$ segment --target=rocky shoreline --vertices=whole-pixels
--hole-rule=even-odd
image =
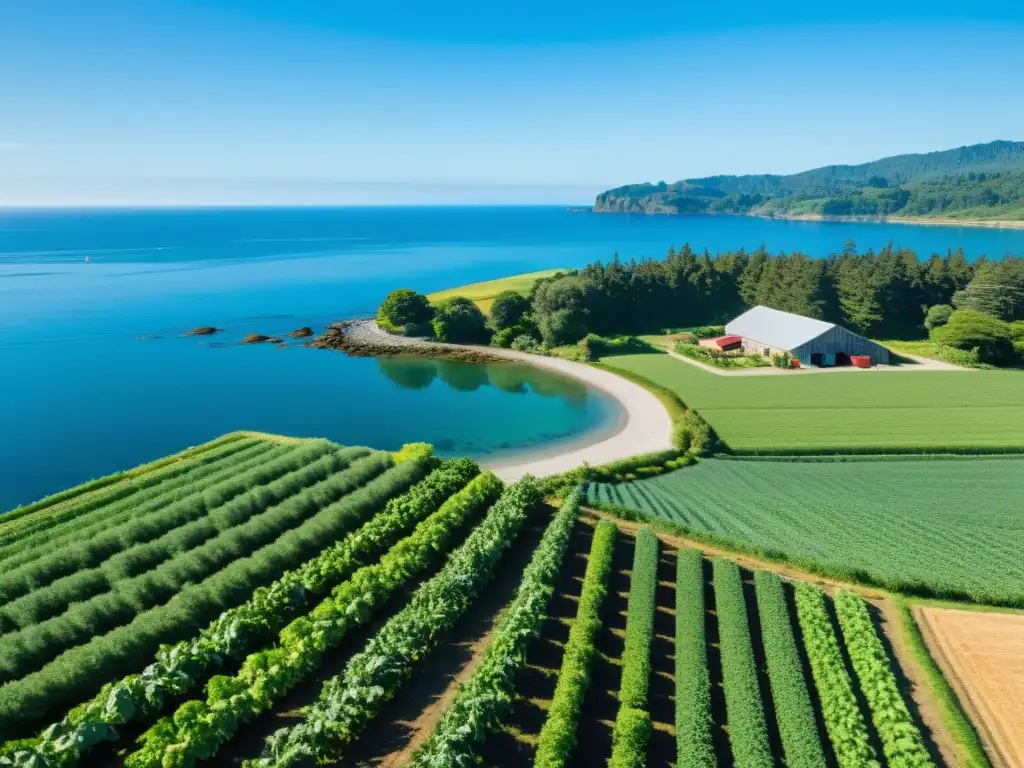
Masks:
[[[352,320],[328,325],[326,329],[320,336],[305,344],[309,347],[339,350],[353,357],[386,357],[406,355],[448,359],[469,362],[507,362],[507,357],[498,353],[492,353],[485,348],[464,346],[435,342],[424,339],[391,335],[382,330],[371,320]]]

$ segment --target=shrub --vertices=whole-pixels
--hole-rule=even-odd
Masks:
[[[993,316],[972,310],[957,310],[951,314],[947,323],[933,330],[930,335],[931,340],[965,350],[977,349],[981,362],[996,364],[1007,364],[1013,362],[1016,356],[1009,324]]]
[[[789,354],[782,352],[772,356],[772,366],[784,369],[789,369],[793,367],[792,359]]]
[[[581,363],[586,363],[590,361],[586,348],[578,344],[574,345],[558,346],[549,348],[545,350],[546,354],[555,357]]]
[[[532,336],[527,334],[522,334],[517,336],[511,341],[510,348],[514,350],[534,353],[541,352],[543,348],[540,342]]]
[[[508,330],[519,325],[530,308],[530,300],[515,291],[508,290],[501,293],[494,299],[490,312],[490,327],[496,331]]]
[[[419,335],[419,331],[424,333],[429,326],[434,314],[434,310],[425,296],[409,289],[396,289],[387,296],[378,309],[377,318],[378,324],[387,331],[409,335]]]
[[[521,336],[532,340],[534,345],[539,344],[539,334],[536,327],[528,317],[520,322],[510,327],[505,328],[495,332],[492,336],[491,341],[491,345],[497,347],[508,348],[512,347],[514,341]]]
[[[929,307],[924,320],[924,326],[929,332],[946,324],[949,320],[954,310],[952,306],[945,304],[940,304]]]
[[[478,343],[488,343],[490,334],[484,315],[474,302],[464,297],[455,296],[442,302],[437,306],[432,323],[434,335],[437,339],[444,342],[473,344]]]
[[[673,426],[673,440],[678,448],[698,456],[709,456],[715,451],[717,439],[708,423],[695,410],[687,409],[682,416]]]

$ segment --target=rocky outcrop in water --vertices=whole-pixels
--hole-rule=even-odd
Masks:
[[[280,341],[280,339],[275,339],[272,337],[256,333],[251,333],[242,339],[241,344],[258,344],[276,341]]]

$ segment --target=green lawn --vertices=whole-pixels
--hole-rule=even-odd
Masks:
[[[896,591],[1024,607],[1024,516],[1020,513],[1024,492],[1024,458],[968,457],[899,457],[858,459],[820,460],[714,459],[661,476],[617,485],[594,484],[589,487],[589,502],[637,510],[671,521],[693,535],[705,537],[729,547],[795,563],[799,566],[846,580],[867,581]]]
[[[712,426],[731,450],[738,452],[793,452],[879,450],[997,449],[1024,450],[1024,371],[939,372],[935,371],[880,372],[875,371],[767,376],[720,376],[659,353],[606,357],[601,361],[609,367],[633,372],[675,392],[687,405],[697,410]]]
[[[564,269],[553,269],[511,276],[491,281],[472,284],[456,288],[430,293],[427,297],[432,304],[436,304],[445,299],[457,296],[461,296],[473,300],[485,314],[488,314],[494,298],[502,292],[512,290],[526,296],[538,280],[565,271]]]

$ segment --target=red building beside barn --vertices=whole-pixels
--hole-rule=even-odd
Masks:
[[[699,340],[700,346],[719,351],[730,351],[737,350],[743,345],[743,337],[735,335],[727,335],[718,337]]]

